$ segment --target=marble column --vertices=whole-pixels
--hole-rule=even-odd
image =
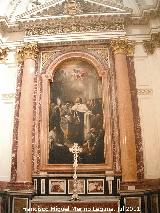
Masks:
[[[34,88],[35,66],[35,60],[37,56],[38,52],[38,49],[36,44],[27,44],[19,51],[18,55],[20,58],[24,63],[21,92],[20,104],[19,115],[18,138],[17,162],[17,182],[31,182],[32,180],[32,137],[33,115],[33,102]]]
[[[120,139],[121,155],[122,177],[122,181],[127,182],[137,181],[137,172],[136,153],[135,136],[134,127],[133,114],[132,107],[131,94],[129,82],[128,71],[126,56],[128,52],[132,49],[133,49],[133,45],[127,41],[123,40],[115,40],[110,43],[114,52],[115,61],[116,81],[117,90],[118,108],[119,117]]]

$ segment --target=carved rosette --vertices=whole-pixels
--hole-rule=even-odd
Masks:
[[[0,46],[0,63],[4,63],[5,62],[5,58],[6,59],[8,54],[7,53],[9,49],[7,48],[1,48]]]
[[[39,51],[37,43],[28,43],[26,44],[22,47],[22,48],[17,51],[17,59],[19,63],[23,63],[22,62],[27,59],[31,59],[36,60],[36,59],[38,55]]]
[[[123,39],[119,39],[115,40],[111,40],[110,44],[112,49],[115,55],[116,54],[122,54],[129,55],[129,56],[133,55],[135,46],[133,41],[129,41],[125,39],[121,40]]]

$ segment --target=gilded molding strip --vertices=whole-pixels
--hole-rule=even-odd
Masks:
[[[34,88],[33,105],[33,118],[32,135],[32,173],[35,174],[39,174],[39,167],[40,163],[39,160],[40,160],[38,156],[40,155],[40,146],[37,134],[39,126],[39,118],[37,121],[36,117],[39,117],[40,109],[40,104],[36,104],[41,100],[39,100],[41,93],[39,86],[39,77],[40,61],[40,57],[38,57],[36,61],[35,71],[34,84]],[[37,126],[37,130],[36,128]]]
[[[70,32],[79,33],[96,32],[115,31],[124,31],[124,24],[115,20],[114,24],[106,21],[101,23],[96,21],[92,23],[82,23],[80,22],[76,23],[77,21],[75,20],[73,24],[73,20],[70,21],[69,20],[66,26],[66,23],[61,22],[61,25],[54,24],[50,27],[46,27],[42,26],[43,27],[38,27],[26,29],[26,36],[41,35],[50,35],[64,33],[72,33]]]
[[[60,61],[62,60],[58,58],[66,53],[72,52],[81,52],[83,57],[83,53],[85,53],[89,54],[99,60],[104,67],[105,68],[109,62],[109,57],[108,46],[105,42],[105,46],[99,45],[95,46],[95,44],[93,45],[87,44],[79,46],[78,45],[68,46],[63,47],[63,46],[57,48],[53,47],[47,48],[48,49],[43,48],[43,52],[41,52],[41,61],[39,61],[39,66],[42,65],[42,61],[44,65],[44,66],[41,72],[42,72],[44,75],[47,68],[52,62],[56,60]],[[32,149],[33,153],[32,152],[33,161],[33,165],[34,171],[33,169],[34,174],[39,174],[40,170],[40,163],[41,159],[40,144],[40,117],[42,109],[41,108],[42,83],[41,73],[38,73],[37,86],[37,96],[36,103],[40,103],[36,105],[36,113],[34,117],[35,121],[34,121],[36,129],[34,130],[33,131],[33,142],[32,140],[33,145]],[[114,157],[114,161],[119,161],[115,163],[114,170],[116,174],[121,174],[120,162],[119,151],[120,153],[118,142],[119,144],[118,137],[119,134],[116,134],[115,139],[114,137],[115,149],[113,152]],[[114,128],[116,133],[118,132],[117,125],[112,128]],[[111,78],[112,83],[112,87],[111,91],[115,86],[113,81]],[[114,95],[115,91],[114,92],[110,95]],[[53,55],[49,56],[51,52]],[[36,158],[34,158],[35,153],[36,154]],[[116,107],[115,105],[114,108]],[[116,120],[115,123],[117,122]],[[73,54],[74,57],[74,53]]]
[[[14,118],[13,135],[12,151],[11,168],[11,182],[15,182],[17,177],[17,158],[18,140],[18,135],[19,117],[20,102],[21,92],[22,81],[23,71],[23,65],[22,63],[18,65],[17,76],[16,94],[15,95],[15,107]]]

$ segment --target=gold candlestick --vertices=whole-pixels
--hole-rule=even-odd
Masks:
[[[78,199],[79,201],[78,194],[78,190],[79,192],[78,187],[77,173],[78,161],[78,156],[81,151],[82,153],[82,148],[79,147],[77,143],[74,143],[73,147],[68,150],[74,154],[74,159],[73,166],[74,170],[73,179],[73,192],[71,200],[77,201]]]

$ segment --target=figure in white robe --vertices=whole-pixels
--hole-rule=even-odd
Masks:
[[[76,101],[75,105],[72,108],[72,109],[74,116],[74,125],[73,129],[74,133],[74,139],[73,137],[74,142],[80,144],[78,145],[83,145],[84,141],[85,141],[85,137],[90,127],[89,116],[86,114],[90,114],[90,112],[86,105],[82,103],[82,98],[77,98]]]

